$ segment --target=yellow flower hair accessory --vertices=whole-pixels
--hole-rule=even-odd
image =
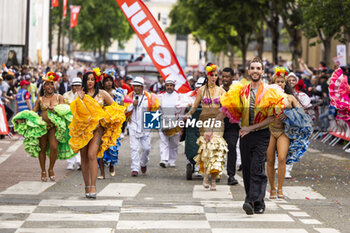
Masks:
[[[85,71],[87,72],[84,74],[91,72],[94,74],[95,80],[96,82],[100,82],[101,81],[103,77],[101,71],[98,67],[97,67],[92,70]]]
[[[283,67],[276,67],[275,70],[275,74],[277,77],[281,77],[281,76],[285,77],[288,76],[289,70],[287,68]]]
[[[59,80],[59,76],[54,72],[49,72],[42,78],[44,81],[51,82],[57,82]]]
[[[214,64],[212,64],[206,67],[206,69],[207,75],[211,75],[212,72],[217,70],[217,66]]]

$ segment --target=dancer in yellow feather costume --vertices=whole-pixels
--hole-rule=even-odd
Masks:
[[[71,139],[70,139],[69,143],[74,152],[80,151],[81,155],[81,164],[82,172],[85,184],[85,196],[88,198],[96,198],[96,182],[98,169],[97,162],[97,157],[102,158],[105,150],[114,145],[121,132],[122,125],[125,120],[125,107],[118,105],[105,90],[99,90],[98,83],[102,78],[98,68],[91,71],[87,71],[84,75],[83,80],[83,90],[78,91],[79,98],[72,102],[70,106],[73,116],[73,121],[69,126]]]
[[[224,128],[224,124],[221,120],[221,126],[215,129],[206,127],[200,127],[200,136],[197,141],[199,147],[198,154],[194,159],[196,161],[196,165],[200,165],[200,172],[204,174],[203,183],[204,188],[209,188],[209,181],[208,175],[211,175],[211,190],[216,190],[216,180],[217,176],[221,175],[226,158],[226,154],[228,150],[226,142],[223,137]],[[206,69],[207,73],[207,77],[206,84],[200,88],[198,90],[195,102],[188,114],[188,117],[194,113],[201,102],[202,104],[202,111],[199,118],[203,122],[207,120],[214,120],[219,113],[220,105],[220,96],[226,93],[224,89],[216,85],[216,82],[218,78],[218,74],[216,64],[209,64]],[[204,137],[204,134],[208,131],[213,131],[212,137],[209,139]]]

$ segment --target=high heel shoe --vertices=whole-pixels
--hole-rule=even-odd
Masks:
[[[46,171],[43,171],[41,174],[41,181],[43,182],[47,182],[47,178]]]
[[[276,199],[277,198],[276,189],[271,189],[270,192],[270,199]]]
[[[209,187],[209,183],[208,176],[204,175],[203,180],[203,187],[206,189],[210,188]]]
[[[90,192],[89,194],[89,198],[94,199],[96,199],[97,193],[96,195],[96,191],[93,193]],[[96,190],[96,186],[90,186],[90,188],[95,188]]]
[[[283,200],[284,196],[282,189],[278,189],[277,196],[278,198],[282,198]]]
[[[86,186],[85,189],[85,196],[86,198],[90,198],[90,193],[89,192],[90,186]]]
[[[56,178],[54,173],[53,170],[48,170],[50,180],[53,181],[55,181]]]

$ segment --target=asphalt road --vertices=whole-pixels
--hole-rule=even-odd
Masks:
[[[197,232],[267,232],[292,232],[299,233],[306,232],[317,233],[350,232],[350,199],[349,190],[350,155],[343,152],[340,144],[333,147],[323,144],[318,140],[311,142],[310,148],[301,161],[294,166],[292,174],[293,178],[285,181],[285,190],[286,198],[273,201],[266,199],[267,208],[264,215],[247,216],[242,209],[244,198],[244,190],[241,178],[242,174],[238,172],[239,186],[226,186],[227,178],[224,174],[215,191],[203,190],[201,177],[196,177],[189,181],[185,179],[185,169],[186,163],[183,144],[179,146],[179,155],[175,168],[160,168],[159,163],[159,137],[153,133],[151,153],[147,173],[131,178],[129,143],[129,137],[123,139],[115,177],[110,177],[108,173],[105,180],[99,180],[97,184],[98,194],[97,201],[84,199],[84,187],[81,172],[65,170],[67,163],[63,161],[57,161],[55,168],[57,182],[40,182],[40,170],[38,160],[30,157],[24,150],[22,141],[5,139],[0,141],[0,232]]]

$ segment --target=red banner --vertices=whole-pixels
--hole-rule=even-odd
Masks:
[[[52,7],[59,7],[59,0],[52,0]]]
[[[73,27],[77,26],[77,21],[78,15],[80,11],[81,6],[71,6],[70,11],[71,9],[70,20],[70,28],[75,28]]]
[[[63,0],[63,15],[62,15],[64,19],[66,17],[67,11],[67,0]]]
[[[163,79],[166,79],[170,77],[176,81],[175,89],[179,92],[184,93],[191,91],[191,89],[180,65],[164,33],[144,3],[140,0],[116,0],[116,1],[124,13],[130,24],[139,38],[148,54],[152,60],[159,73],[162,75]]]
[[[0,135],[7,135],[9,134],[9,130],[8,126],[7,121],[6,113],[4,105],[1,105],[0,103]]]

